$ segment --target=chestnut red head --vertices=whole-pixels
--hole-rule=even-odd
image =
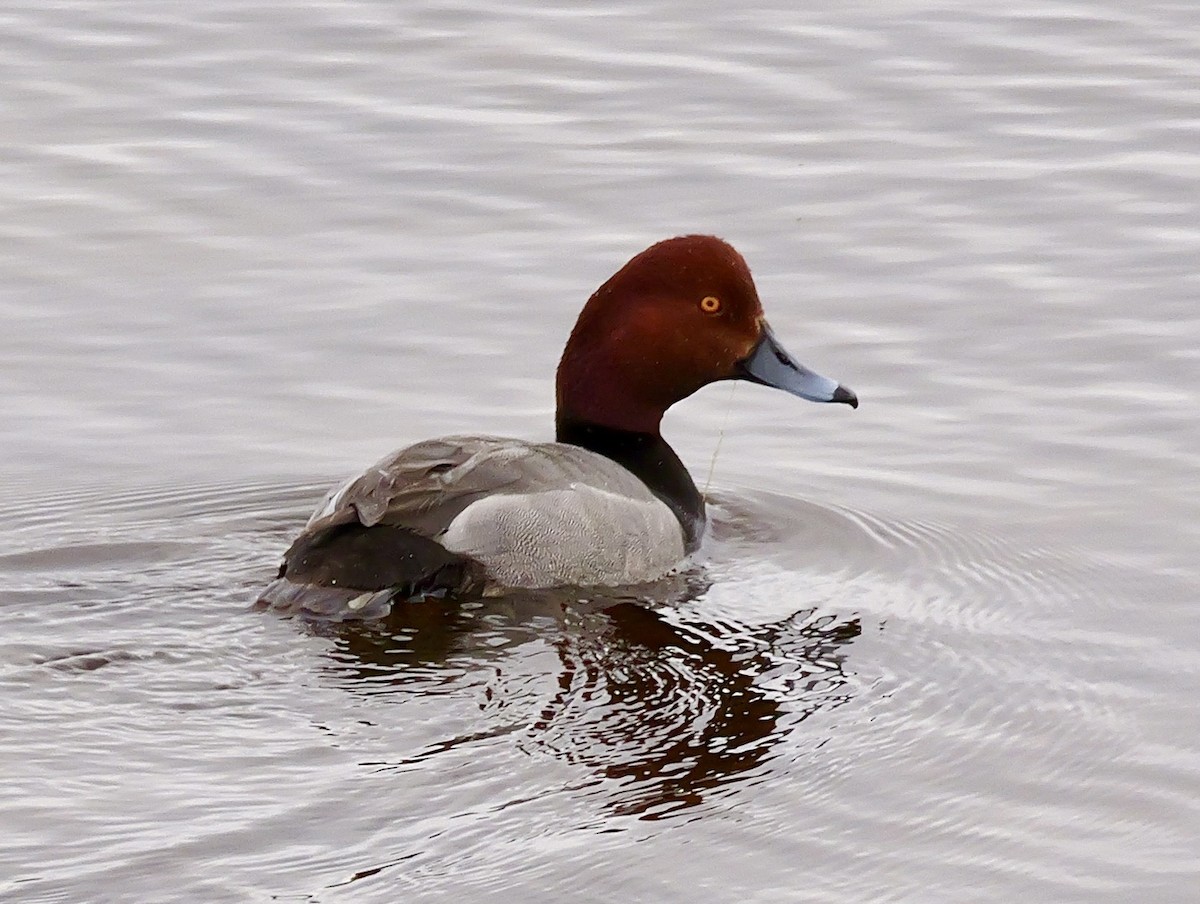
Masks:
[[[558,418],[654,434],[666,409],[711,382],[728,379],[744,379],[780,388],[814,401],[839,401],[858,407],[853,392],[802,367],[778,344],[766,322],[750,272],[742,256],[727,243],[713,236],[689,235],[657,243],[631,259],[592,295],[581,313],[566,346],[557,373]]]

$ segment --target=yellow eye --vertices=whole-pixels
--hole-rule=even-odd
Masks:
[[[700,309],[705,313],[710,314],[714,314],[720,311],[721,307],[721,302],[716,296],[705,296],[700,302]]]

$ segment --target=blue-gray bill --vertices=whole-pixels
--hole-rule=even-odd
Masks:
[[[838,402],[848,404],[854,408],[858,408],[858,399],[853,391],[831,379],[813,372],[796,361],[779,343],[769,326],[764,322],[762,326],[762,337],[749,356],[741,362],[741,377],[747,380],[780,389],[805,399],[818,402]]]

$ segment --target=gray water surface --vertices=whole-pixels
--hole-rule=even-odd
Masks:
[[[16,901],[316,901],[1193,902],[1200,887],[1200,426],[1200,17],[1192,3],[790,4],[605,3],[555,9],[538,3],[67,3],[0,10],[0,318],[0,606],[0,899]],[[549,437],[556,358],[585,297],[634,252],[673,233],[719,233],[746,254],[776,333],[803,362],[854,387],[863,407],[815,406],[751,385],[711,387],[670,412],[664,432],[712,498],[713,527],[694,569],[650,593],[555,592],[462,606],[414,605],[383,626],[303,624],[248,607],[326,487],[399,445],[453,431]]]

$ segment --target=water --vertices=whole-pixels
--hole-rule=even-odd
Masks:
[[[556,10],[540,4],[206,4],[144,2],[7,6],[0,86],[8,142],[0,157],[0,490],[0,597],[6,620],[0,647],[0,898],[16,901],[482,901],[504,894],[531,901],[1193,901],[1200,874],[1200,635],[1196,630],[1198,502],[1200,20],[1189,3],[846,5],[607,4]],[[702,483],[723,428],[712,484],[714,527],[696,570],[644,600],[565,592],[518,596],[459,609],[422,605],[378,626],[304,625],[247,607],[326,486],[404,442],[464,430],[543,438],[551,432],[553,366],[581,301],[622,261],[652,241],[686,230],[721,233],[747,255],[777,334],[805,362],[858,390],[860,410],[812,406],[754,386],[713,387],[671,412],[664,431]]]

